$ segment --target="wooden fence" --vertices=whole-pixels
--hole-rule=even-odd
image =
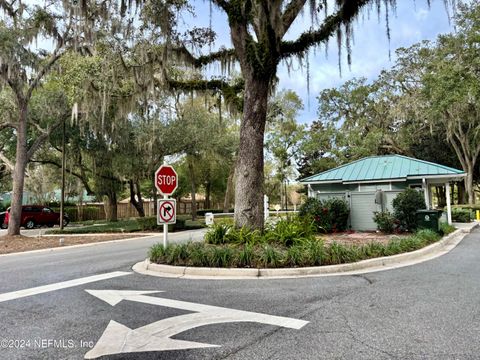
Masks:
[[[106,216],[103,204],[86,204],[82,205],[79,205],[75,207],[68,207],[66,210],[72,222],[78,221],[97,220],[105,220]],[[134,218],[138,217],[138,213],[134,206],[129,203],[117,203],[117,215],[118,219]],[[177,214],[191,214],[191,201],[177,201]],[[154,209],[154,204],[153,200],[148,202],[144,202],[144,209],[146,217],[156,216]],[[204,209],[204,201],[197,201],[197,210],[201,210]]]

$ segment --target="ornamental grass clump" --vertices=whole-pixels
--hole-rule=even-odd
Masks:
[[[224,244],[227,240],[227,235],[232,228],[232,226],[225,224],[214,224],[206,234],[205,237],[205,242],[209,244]]]
[[[383,244],[377,242],[373,242],[362,246],[361,251],[362,255],[360,256],[367,259],[370,258],[381,257],[386,255],[387,249]]]
[[[210,260],[209,262],[211,267],[232,267],[235,256],[234,250],[226,246],[220,247],[213,247],[213,248],[210,254]]]
[[[442,234],[447,235],[455,231],[457,229],[454,226],[450,225],[447,223],[440,223],[440,231]]]
[[[204,243],[190,243],[188,247],[189,255],[189,265],[196,267],[206,267],[210,266],[210,257],[209,252],[206,248]]]
[[[237,255],[237,266],[240,267],[246,267],[248,268],[253,266],[254,262],[254,256],[255,256],[254,252],[253,245],[248,244],[244,244],[242,248],[239,251]]]
[[[326,256],[325,249],[323,241],[318,239],[314,238],[304,244],[304,248],[306,257],[307,257],[306,262],[309,266],[318,266],[323,265]]]
[[[308,217],[303,219],[297,216],[292,218],[282,219],[276,223],[276,224],[272,229],[265,231],[264,238],[267,242],[281,245],[288,247],[300,244],[313,238],[314,237],[315,227],[313,220]]]
[[[243,227],[239,229],[231,228],[229,232],[225,235],[225,243],[229,243],[233,244],[242,245],[246,244],[253,245],[257,245],[265,242],[265,239],[261,232],[257,230],[252,230],[247,227]]]
[[[259,260],[262,266],[266,268],[274,268],[279,267],[283,259],[283,254],[274,247],[270,245],[265,245],[262,249],[262,250],[259,255]]]
[[[308,262],[308,256],[304,245],[295,245],[288,248],[285,257],[285,265],[291,267],[300,267],[304,266],[309,263]]]

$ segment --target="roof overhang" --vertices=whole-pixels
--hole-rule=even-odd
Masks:
[[[410,180],[429,180],[430,183],[444,183],[452,181],[460,181],[464,179],[467,175],[466,173],[462,173],[460,174],[451,174],[429,175],[422,175],[408,176],[407,179]]]
[[[338,184],[350,185],[355,184],[380,183],[405,182],[408,180],[434,180],[430,182],[443,183],[451,181],[459,181],[464,179],[468,175],[465,173],[460,174],[451,174],[429,175],[418,175],[408,176],[405,178],[379,179],[375,179],[354,181],[331,180],[317,181],[300,181],[301,184],[310,185]]]
[[[308,185],[327,184],[341,184],[344,182],[341,180],[326,180],[324,181],[302,181],[298,182],[301,184]]]

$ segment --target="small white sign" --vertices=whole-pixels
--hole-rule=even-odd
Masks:
[[[157,225],[168,224],[176,224],[176,199],[162,199],[157,202]]]

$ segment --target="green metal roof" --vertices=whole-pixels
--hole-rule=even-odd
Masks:
[[[338,182],[370,182],[390,180],[394,179],[399,180],[415,177],[423,177],[428,178],[445,176],[446,177],[461,177],[465,175],[464,171],[433,163],[399,155],[386,155],[384,156],[374,156],[361,159],[321,173],[317,174],[301,180],[304,183],[323,182],[327,183]]]

